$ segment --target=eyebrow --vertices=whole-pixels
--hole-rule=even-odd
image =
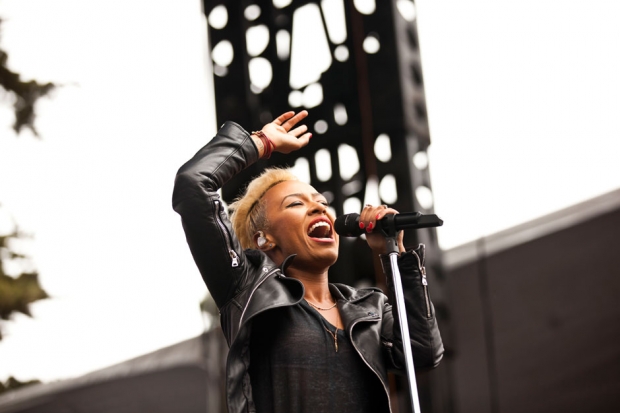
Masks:
[[[285,200],[290,197],[305,198],[303,197],[307,194],[299,193],[295,193],[287,195],[282,199],[281,205],[284,204]],[[311,194],[312,198],[316,198],[318,196],[324,196],[320,193],[316,192]]]

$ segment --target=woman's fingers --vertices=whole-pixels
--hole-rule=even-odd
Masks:
[[[306,125],[302,125],[289,131],[288,133],[291,135],[298,137],[306,132],[307,132],[308,128]]]
[[[273,121],[271,123],[284,129],[284,132],[290,132],[296,124],[308,116],[308,111],[304,110],[296,114],[292,111],[287,112],[279,116]],[[305,131],[304,129],[303,131],[299,131],[293,135],[297,136]],[[303,127],[308,128],[303,125],[299,127]],[[295,130],[300,129],[296,128]]]
[[[274,150],[281,153],[287,154],[303,147],[307,145],[312,135],[308,132],[308,128],[305,124],[294,128],[296,124],[308,116],[308,112],[304,110],[296,114],[292,110],[281,115],[272,122],[264,126],[262,130],[275,146]]]
[[[398,214],[398,211],[394,209],[390,208],[386,205],[382,205],[378,207],[377,206],[378,211],[375,217],[375,220],[380,220],[384,217],[389,214]]]
[[[309,142],[309,141],[312,136],[312,134],[310,133],[306,133],[304,134],[298,138],[299,146],[300,144],[299,148],[306,146]]]
[[[289,131],[299,122],[308,116],[308,112],[305,110],[303,110],[291,117],[288,117],[282,125],[285,129],[285,130]],[[288,112],[284,115],[291,113],[295,113],[293,112]]]
[[[272,123],[273,123],[280,126],[281,125],[284,123],[289,119],[295,115],[295,112],[293,111],[288,111],[281,115],[276,118]]]
[[[398,211],[385,205],[378,206],[366,205],[360,215],[360,228],[365,229],[366,231],[366,240],[371,249],[377,253],[382,254],[387,253],[387,246],[383,232],[379,231],[373,232],[377,225],[377,222],[389,214],[398,214]],[[397,242],[399,252],[404,252],[405,250],[403,243],[403,231],[400,231],[397,236]]]
[[[288,138],[286,141],[282,141],[282,146],[277,149],[278,151],[286,154],[299,149],[307,145],[312,135],[311,133],[306,133],[298,137],[287,134]]]
[[[360,224],[360,228],[365,229],[369,233],[373,231],[376,228],[377,222],[389,214],[398,214],[398,211],[385,205],[375,206],[370,205],[366,205],[361,211],[359,220]]]

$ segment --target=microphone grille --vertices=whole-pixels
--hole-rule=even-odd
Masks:
[[[340,216],[336,219],[334,224],[334,228],[337,233],[342,236],[356,237],[359,236],[360,232],[358,221],[359,219],[359,214],[355,213],[351,213]]]

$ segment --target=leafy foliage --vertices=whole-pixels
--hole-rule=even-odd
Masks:
[[[0,322],[10,320],[15,312],[19,312],[31,317],[30,304],[38,300],[47,298],[48,294],[41,287],[38,280],[38,272],[34,269],[31,258],[15,249],[13,241],[22,239],[29,236],[20,232],[15,224],[13,232],[0,235]],[[26,82],[22,80],[19,74],[12,71],[8,68],[8,54],[0,47],[0,86],[6,93],[14,98],[13,106],[15,117],[13,128],[18,135],[25,128],[29,128],[35,136],[39,136],[34,125],[35,119],[35,104],[39,98],[49,94],[57,86],[52,83],[41,84],[34,80]],[[41,382],[38,380],[20,381],[11,376],[4,382],[0,382],[0,394],[12,390]],[[13,270],[11,275],[7,273],[6,268],[12,264]],[[2,340],[2,323],[0,323],[0,340]]]
[[[13,128],[17,134],[24,128],[29,128],[38,137],[38,133],[34,125],[35,117],[35,105],[38,99],[48,94],[55,89],[56,85],[50,82],[42,84],[34,80],[26,82],[22,80],[19,74],[12,71],[7,67],[8,59],[8,54],[0,46],[0,85],[6,93],[11,95],[15,98],[14,103],[15,123],[14,121]]]
[[[31,258],[22,253],[16,251],[13,241],[29,237],[21,232],[17,228],[9,234],[4,235],[0,235],[0,320],[10,320],[14,313],[19,312],[26,315],[31,316],[29,305],[34,302],[48,297],[47,293],[41,287],[38,280],[38,272],[34,271]],[[6,268],[12,265],[19,270],[13,271],[14,275],[7,274]],[[2,332],[0,328],[0,341],[2,338]]]

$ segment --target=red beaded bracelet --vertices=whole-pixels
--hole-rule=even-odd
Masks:
[[[255,131],[251,133],[255,135],[262,141],[264,148],[263,158],[268,160],[271,156],[276,147],[274,143],[270,140],[262,130],[258,130],[260,131]]]

